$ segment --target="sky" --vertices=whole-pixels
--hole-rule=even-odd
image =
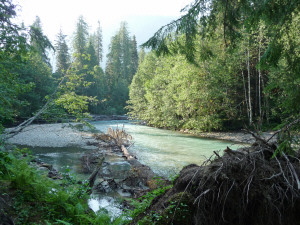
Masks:
[[[111,37],[117,32],[122,21],[127,21],[130,34],[137,37],[138,46],[146,41],[162,26],[181,16],[179,11],[192,1],[190,0],[105,0],[13,0],[18,6],[18,22],[24,22],[25,26],[30,26],[38,15],[41,20],[44,32],[53,44],[60,29],[68,36],[70,42],[75,29],[76,21],[81,14],[90,27],[90,33],[94,32],[97,26],[97,22],[99,19],[102,29],[103,35],[104,57],[107,53]]]

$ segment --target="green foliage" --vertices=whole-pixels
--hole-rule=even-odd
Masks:
[[[99,67],[103,59],[103,45],[102,41],[103,43],[102,29],[100,25],[100,21],[98,21],[98,25],[96,33],[94,35],[94,39],[93,42],[94,40],[95,51],[97,60],[97,64]]]
[[[29,52],[26,62],[21,69],[18,71],[20,79],[21,79],[22,85],[30,87],[30,89],[28,88],[26,92],[19,95],[19,100],[28,103],[23,107],[19,107],[18,110],[20,113],[19,117],[23,118],[27,118],[40,109],[44,105],[45,101],[45,97],[53,92],[54,88],[54,80],[52,76],[51,68],[43,60],[40,55],[33,52]]]
[[[278,146],[272,156],[272,158],[273,158],[279,155],[281,156],[290,155],[294,155],[294,153],[298,150],[300,142],[299,132],[297,132],[297,127],[298,129],[299,131],[299,127],[296,126],[300,124],[299,123],[300,118],[298,118],[288,125],[281,127],[280,132],[277,133]]]
[[[86,74],[82,73],[78,73],[77,67],[73,67],[68,70],[63,83],[62,83],[58,92],[58,96],[55,101],[55,103],[63,108],[70,114],[74,116],[78,119],[82,119],[86,117],[85,111],[86,113],[88,110],[88,103],[96,101],[95,97],[92,97],[81,94],[85,88],[88,88],[91,84],[91,82],[85,80]]]
[[[47,50],[54,50],[54,48],[48,38],[43,34],[41,21],[39,17],[37,16],[35,21],[34,22],[30,27],[29,35],[30,37],[30,46],[33,52],[37,53],[48,66],[50,66],[50,61],[47,55]]]
[[[18,99],[18,96],[26,91],[31,85],[23,85],[19,77],[18,70],[20,68],[23,66],[22,58],[26,55],[27,51],[27,47],[26,38],[22,33],[23,30],[18,26],[11,22],[12,18],[16,17],[15,5],[10,1],[0,1],[0,41],[1,45],[0,50],[0,123],[0,127],[4,124],[12,121],[15,116],[19,112],[15,109],[21,106],[25,103]]]
[[[96,214],[89,210],[87,203],[89,196],[87,193],[88,183],[80,184],[70,173],[65,173],[62,182],[56,182],[46,177],[43,173],[38,171],[35,167],[30,167],[30,158],[22,156],[26,153],[18,149],[9,152],[4,149],[0,150],[0,191],[7,194],[9,196],[13,197],[12,206],[9,212],[14,219],[15,224],[104,224],[116,224],[120,225],[126,223],[123,217],[112,220],[107,211],[101,210]]]
[[[134,218],[140,215],[141,214],[145,214],[145,210],[149,207],[153,199],[161,195],[173,186],[169,185],[171,186],[160,187],[148,193],[137,200],[130,200],[131,204],[134,206],[134,210],[132,210],[128,211],[125,215],[125,218]]]
[[[57,77],[61,77],[66,72],[69,67],[70,62],[70,58],[68,46],[66,42],[66,34],[65,36],[62,32],[62,30],[60,30],[57,36],[57,39],[55,44],[56,56],[56,72],[60,75]]]
[[[2,173],[0,176],[0,182],[9,182],[9,186],[10,194],[14,195],[14,212],[10,212],[17,217],[17,224],[28,224],[34,222],[42,222],[46,220],[54,222],[58,220],[62,220],[76,224],[87,224],[87,220],[81,218],[80,215],[85,215],[88,207],[86,201],[87,198],[86,189],[82,189],[81,186],[76,184],[65,182],[63,186],[47,178],[36,170],[28,165],[30,158],[20,158],[21,156],[18,152],[10,153],[1,151],[1,158],[0,165]],[[94,215],[90,214],[91,218]],[[33,221],[37,219],[40,221]]]
[[[181,55],[177,55],[165,57],[157,57],[152,53],[148,54],[140,65],[137,73],[134,78],[130,87],[129,114],[133,117],[148,121],[149,124],[160,127],[164,127],[174,129],[188,129],[201,131],[206,130],[223,129],[223,120],[228,119],[235,120],[238,111],[229,107],[229,106],[235,103],[230,97],[235,93],[235,86],[238,81],[234,80],[233,70],[235,62],[226,63],[225,58],[228,56],[217,49],[214,49],[215,53],[219,55],[219,61],[214,59],[210,61],[206,61],[204,67],[197,67],[191,64]],[[211,75],[216,73],[216,77]],[[236,102],[240,101],[237,98]]]
[[[82,63],[81,58],[85,52],[85,48],[87,44],[88,38],[88,25],[85,21],[82,15],[78,19],[76,26],[75,36],[73,42],[73,47],[75,52],[79,57],[76,58],[78,62]]]
[[[240,28],[245,27],[248,31],[258,27],[260,20],[263,20],[267,25],[274,38],[274,41],[281,36],[277,33],[280,29],[280,27],[290,23],[293,14],[299,6],[299,0],[293,0],[289,1],[281,0],[262,1],[244,0],[227,1],[213,0],[195,0],[195,1],[181,10],[184,14],[179,19],[175,20],[159,29],[147,42],[142,45],[145,47],[149,47],[156,50],[158,54],[168,54],[172,52],[169,44],[171,40],[179,40],[183,34],[184,36],[184,42],[179,44],[182,53],[185,55],[189,62],[197,63],[195,55],[196,51],[196,40],[198,33],[203,37],[212,36],[220,24],[222,27],[223,39],[225,46],[233,45],[240,39]],[[272,42],[270,46],[272,49]]]
[[[14,5],[8,0],[0,2],[1,14],[0,18],[1,30],[0,71],[0,126],[12,123],[16,118],[23,119],[30,117],[34,113],[44,104],[44,98],[52,92],[54,82],[46,53],[46,51],[53,48],[49,40],[42,32],[41,22],[38,17],[28,31],[14,24],[11,20],[16,14]],[[26,43],[28,39],[30,44]]]
[[[192,224],[192,218],[194,207],[193,202],[193,198],[190,194],[182,192],[181,192],[170,197],[170,199],[164,203],[164,209],[162,210],[152,211],[146,214],[145,212],[140,212],[139,216],[144,215],[137,223],[137,224],[142,225],[150,225],[154,224],[158,225],[175,224]]]
[[[102,104],[107,97],[107,87],[103,70],[100,66],[100,63],[102,59],[102,31],[99,22],[96,33],[89,35],[88,28],[88,24],[84,20],[84,19],[81,15],[78,20],[74,38],[73,43],[74,50],[75,52],[73,56],[73,62],[70,70],[65,72],[73,74],[72,77],[77,77],[80,81],[78,82],[82,84],[77,84],[76,92],[71,94],[73,96],[65,96],[64,101],[72,104],[72,99],[75,100],[78,96],[78,104],[75,108],[82,110],[82,111],[99,114],[105,114],[105,108],[104,104]],[[68,107],[68,111],[76,110],[76,109]],[[60,104],[63,105],[64,103]]]
[[[300,111],[300,107],[298,103],[300,100],[300,49],[300,41],[299,37],[300,33],[300,7],[298,10],[291,15],[291,23],[286,25],[281,28],[280,33],[281,38],[276,41],[282,48],[280,52],[277,56],[276,64],[270,69],[269,78],[269,82],[266,91],[270,96],[272,102],[278,106],[277,108],[273,109],[273,113],[278,117],[282,119],[289,117],[292,115],[299,115]]]

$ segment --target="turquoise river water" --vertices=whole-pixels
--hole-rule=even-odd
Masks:
[[[222,151],[228,146],[233,149],[241,148],[241,144],[213,139],[205,138],[201,138],[191,135],[178,132],[154,128],[142,125],[135,124],[128,121],[100,121],[92,123],[99,131],[106,132],[108,127],[123,129],[127,132],[132,135],[134,144],[133,146],[129,148],[129,152],[136,156],[140,162],[151,167],[154,172],[162,176],[169,176],[179,172],[183,166],[194,163],[200,165],[205,160],[213,154],[213,151]]]

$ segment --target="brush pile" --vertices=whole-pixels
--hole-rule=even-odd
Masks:
[[[125,146],[129,146],[132,144],[132,140],[133,140],[132,136],[125,131],[124,128],[120,129],[118,127],[115,129],[113,129],[109,127],[107,130],[107,133],[104,133],[94,134],[94,137],[98,140],[100,140],[110,144],[112,146],[118,146],[120,149],[122,145]]]

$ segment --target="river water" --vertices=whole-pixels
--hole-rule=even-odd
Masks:
[[[201,138],[191,135],[178,132],[154,128],[133,123],[129,121],[99,121],[93,123],[97,130],[104,132],[106,132],[109,127],[123,129],[133,137],[134,145],[129,148],[129,152],[136,156],[140,162],[150,167],[157,174],[161,176],[168,177],[175,175],[181,170],[183,166],[194,163],[200,165],[205,160],[213,154],[213,151],[223,151],[227,146],[233,149],[241,147],[242,145],[231,142],[205,138]]]

